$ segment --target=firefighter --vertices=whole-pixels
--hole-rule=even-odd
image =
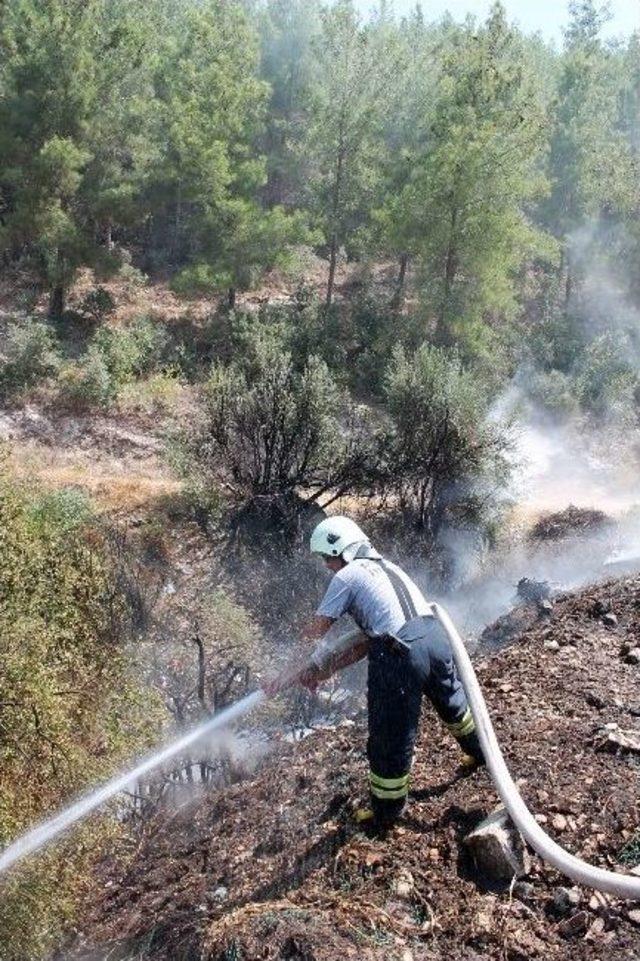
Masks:
[[[337,670],[368,656],[368,753],[371,807],[358,812],[361,820],[372,816],[380,828],[387,828],[395,822],[406,806],[414,746],[420,718],[422,698],[425,694],[463,751],[462,765],[469,770],[485,763],[470,708],[453,660],[449,640],[421,592],[404,571],[379,555],[358,525],[350,518],[338,516],[325,519],[313,531],[310,546],[312,553],[320,555],[333,576],[315,616],[304,636],[319,642],[309,665],[297,679],[311,690]],[[336,620],[349,613],[362,632],[358,640],[347,649],[326,657],[329,646],[323,639]]]

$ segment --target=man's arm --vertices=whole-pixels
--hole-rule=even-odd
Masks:
[[[340,670],[362,659],[367,653],[369,640],[366,635],[361,634],[354,638],[347,648],[339,646],[335,652],[331,652],[331,642],[326,642],[326,649],[322,650],[322,645],[317,645],[310,654],[310,666],[299,676],[299,683],[314,690],[318,683],[327,679]],[[304,633],[305,638],[311,640],[319,640],[324,637],[335,621],[322,615],[316,615]],[[319,653],[321,663],[313,662],[313,652]]]

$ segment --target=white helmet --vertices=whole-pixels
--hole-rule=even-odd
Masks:
[[[319,523],[313,531],[310,542],[310,552],[327,556],[340,557],[347,563],[354,559],[360,548],[368,546],[370,555],[376,554],[371,549],[370,541],[359,526],[352,519],[342,516],[336,516],[327,518]]]

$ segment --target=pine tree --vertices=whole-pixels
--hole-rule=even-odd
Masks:
[[[402,232],[407,249],[418,254],[421,265],[426,303],[433,319],[436,342],[446,345],[461,341],[470,351],[481,350],[488,333],[487,319],[513,316],[517,306],[515,276],[523,261],[544,242],[527,217],[527,205],[544,187],[538,164],[544,140],[544,117],[542,101],[528,70],[517,35],[507,26],[503,5],[496,3],[485,26],[476,31],[470,25],[450,31],[442,62],[433,114],[425,139],[413,161],[410,179],[391,207],[391,221]]]
[[[339,248],[353,240],[356,231],[368,222],[379,181],[382,143],[380,133],[383,120],[393,98],[400,67],[394,55],[393,36],[386,25],[363,27],[350,0],[340,0],[334,7],[324,12],[322,34],[317,45],[317,79],[314,91],[313,117],[309,132],[308,149],[314,163],[314,182],[315,208],[329,248],[329,267],[326,298],[327,305],[332,303]]]

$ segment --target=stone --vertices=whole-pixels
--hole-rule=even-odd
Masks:
[[[558,813],[553,816],[551,823],[554,829],[560,832],[566,830],[567,826],[567,820],[565,816]]]
[[[625,657],[625,662],[629,664],[634,665],[640,664],[640,648],[635,648],[631,649]]]
[[[513,892],[516,897],[523,901],[530,901],[534,899],[535,895],[535,887],[532,883],[523,881],[517,881],[513,888]]]
[[[586,911],[580,911],[559,923],[558,928],[558,933],[565,937],[570,937],[582,934],[586,931],[588,924],[588,915]]]
[[[554,640],[544,641],[544,649],[552,652],[556,652],[560,650],[560,646],[558,642]]]
[[[589,928],[588,932],[585,936],[587,940],[596,940],[600,938],[604,932],[605,928],[605,920],[602,918],[596,918]]]
[[[538,609],[541,615],[546,616],[550,616],[553,612],[553,604],[550,600],[546,599],[538,602]]]
[[[596,750],[611,753],[617,753],[620,751],[629,753],[640,754],[640,733],[636,731],[624,731],[616,727],[612,729],[608,725],[603,736],[597,741]]]
[[[522,837],[512,823],[505,808],[500,807],[490,815],[465,837],[464,844],[470,849],[479,871],[489,878],[496,880],[504,880],[526,876],[530,870],[530,859]]]
[[[551,908],[556,915],[564,916],[568,914],[581,904],[582,897],[580,891],[576,888],[559,887],[554,893]]]
[[[590,910],[597,912],[605,910],[609,907],[609,902],[604,894],[600,892],[595,892],[591,897],[589,901],[589,906]]]
[[[632,909],[627,914],[628,919],[635,925],[640,926],[640,909]]]
[[[392,887],[394,892],[399,898],[406,899],[410,898],[415,888],[415,882],[412,874],[408,871],[402,871],[393,883]]]
[[[607,612],[602,617],[602,622],[605,626],[610,627],[616,627],[618,623],[618,619],[616,615],[611,612]]]

